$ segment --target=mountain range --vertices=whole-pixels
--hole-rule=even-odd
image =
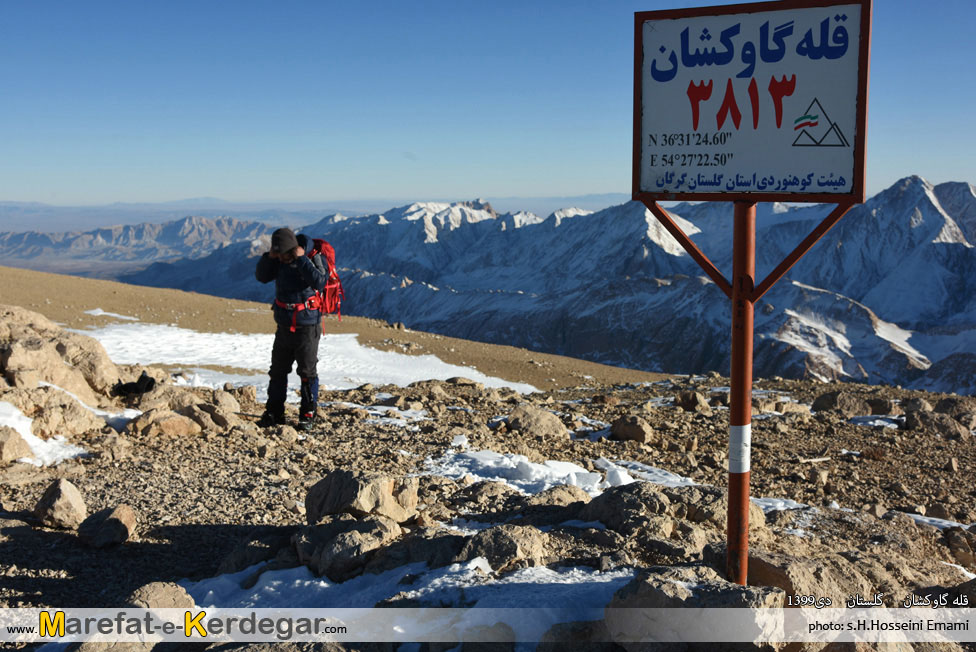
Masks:
[[[299,229],[334,244],[347,293],[345,312],[403,322],[413,328],[477,340],[508,344],[635,368],[676,373],[729,372],[730,303],[641,203],[629,202],[594,212],[567,208],[543,218],[528,212],[498,214],[486,201],[451,203],[416,203],[365,216],[330,215]],[[852,210],[756,306],[755,374],[761,376],[807,377],[893,384],[941,391],[976,393],[976,251],[976,188],[966,183],[931,184],[918,177],[907,177]],[[254,259],[267,249],[270,227],[237,224],[238,242],[227,226],[207,244],[185,242],[181,259],[166,258],[144,270],[117,276],[126,282],[255,300],[269,300],[274,290],[253,280]],[[833,207],[825,205],[760,204],[757,208],[757,281],[762,279]],[[679,224],[727,276],[732,272],[732,206],[721,203],[682,204],[668,208]],[[16,249],[14,237],[0,233],[0,255]]]

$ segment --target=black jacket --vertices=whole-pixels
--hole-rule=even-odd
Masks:
[[[264,253],[258,261],[255,272],[256,279],[263,284],[275,281],[275,299],[286,304],[297,304],[302,303],[322,289],[327,281],[327,274],[319,256],[309,257],[305,254],[289,264],[284,264]],[[317,325],[322,317],[319,310],[300,310],[296,312],[273,304],[275,319],[278,324],[287,326],[296,325]],[[308,251],[312,243],[305,235],[298,235],[299,244]]]

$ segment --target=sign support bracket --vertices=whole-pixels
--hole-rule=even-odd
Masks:
[[[712,262],[680,228],[669,213],[652,199],[641,197],[641,201],[731,301],[732,311],[729,453],[728,469],[729,487],[729,503],[727,523],[726,578],[742,585],[747,584],[751,449],[751,426],[754,326],[754,304],[801,259],[857,202],[853,200],[840,202],[827,216],[759,285],[755,286],[756,223],[756,202],[741,200],[734,202],[733,273],[731,284]]]

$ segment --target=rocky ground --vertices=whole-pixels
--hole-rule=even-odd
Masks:
[[[167,371],[147,369],[159,382],[153,392],[113,398],[113,382],[135,380],[144,368],[115,366],[91,339],[65,332],[42,316],[16,307],[1,307],[0,397],[34,419],[34,434],[44,438],[62,433],[91,454],[41,469],[12,461],[23,454],[11,432],[0,430],[0,606],[115,606],[133,602],[146,585],[174,590],[161,582],[203,578],[265,562],[264,570],[303,564],[336,582],[423,559],[433,566],[484,556],[498,575],[529,565],[581,565],[603,570],[629,566],[642,571],[615,603],[665,606],[693,604],[667,577],[713,586],[725,606],[781,604],[786,593],[815,594],[841,602],[853,593],[886,593],[886,601],[935,587],[976,600],[976,583],[951,563],[976,572],[975,529],[917,524],[910,512],[966,524],[975,523],[976,399],[881,387],[776,379],[755,382],[751,494],[791,499],[817,509],[751,510],[750,590],[744,592],[721,579],[724,561],[728,379],[720,377],[651,377],[512,349],[496,357],[489,345],[464,344],[495,363],[493,374],[541,386],[539,368],[553,380],[546,391],[526,396],[461,379],[321,393],[320,422],[307,438],[288,426],[261,431],[254,423],[260,411],[253,388],[193,389],[172,386]],[[597,460],[631,461],[676,472],[700,484],[679,489],[636,483],[608,489],[596,499],[571,486],[528,497],[505,485],[425,475],[425,460],[442,456],[462,434],[470,448],[524,455],[529,461],[562,460],[605,474]],[[104,409],[136,408],[144,414],[117,433],[65,394],[38,381],[51,382]],[[181,309],[211,322],[238,302],[206,298]],[[427,412],[425,418],[400,426],[373,418],[378,406]],[[108,303],[106,293],[87,306],[147,318],[157,308]],[[458,517],[496,525],[467,535],[444,526]],[[850,418],[881,414],[891,426],[853,424]],[[602,522],[606,529],[559,527],[570,520]],[[374,326],[391,340],[410,332]],[[70,322],[61,308],[49,312],[57,321]]]

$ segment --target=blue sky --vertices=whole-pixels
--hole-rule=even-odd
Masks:
[[[429,2],[62,2],[6,0],[0,8],[0,200],[74,204],[170,200],[206,196],[232,200],[449,199],[558,196],[629,191],[631,181],[633,12],[721,3],[672,0]],[[904,176],[916,173],[934,182],[976,180],[970,116],[976,95],[972,74],[976,4],[970,0],[874,0],[866,187],[871,195]]]

